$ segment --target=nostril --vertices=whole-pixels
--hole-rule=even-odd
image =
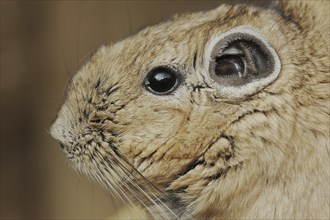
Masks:
[[[64,145],[61,143],[60,142],[61,149],[64,150]]]

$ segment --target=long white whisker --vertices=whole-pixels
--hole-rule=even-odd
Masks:
[[[169,210],[172,215],[171,219],[173,219],[173,216],[178,219],[178,217],[173,213],[171,209],[168,208],[166,204],[161,201],[154,193],[148,190],[149,194],[143,189],[135,182],[131,179],[132,175],[131,174],[124,165],[120,162],[113,156],[113,160],[120,169],[121,172],[113,167],[109,167],[110,161],[103,158],[106,163],[101,163],[109,169],[104,171],[112,170],[111,174],[108,172],[106,173],[118,180],[123,179],[125,180],[122,183],[117,185],[122,194],[126,197],[129,203],[133,206],[133,204],[127,196],[125,192],[123,192],[123,188],[127,189],[136,200],[151,213],[159,215],[159,217],[165,218],[169,216],[161,215],[163,210],[160,206],[164,207]],[[144,197],[155,206],[150,206],[145,204],[144,199],[141,198],[141,194],[137,194],[131,187],[126,184],[127,182],[137,190],[141,192]],[[105,173],[100,173],[102,178],[107,185],[111,185],[111,184],[108,178],[105,178]],[[95,148],[97,155],[102,157],[101,153]],[[140,183],[141,183],[139,179],[134,176],[132,177]],[[150,197],[149,193],[152,195],[152,197]],[[156,208],[159,210],[155,212]],[[159,200],[160,204],[157,203]]]
[[[123,169],[124,172],[125,170],[125,174],[127,177],[126,179],[138,190],[143,193],[143,194],[149,201],[155,205],[155,207],[159,208],[160,213],[162,213],[163,210],[160,207],[160,204],[165,208],[174,216],[171,219],[174,217],[178,219],[180,218],[157,196],[150,190],[147,187],[148,193],[143,189],[134,181],[130,178],[131,176],[135,178],[133,179],[140,183],[141,187],[142,186],[141,181],[129,172],[125,166],[123,166],[119,161],[117,162]],[[153,189],[159,190],[151,184],[148,182],[146,182],[150,184],[147,185],[151,185]],[[160,203],[159,205],[156,201],[157,201]],[[137,172],[140,176],[141,174]],[[145,179],[144,177],[143,179]]]
[[[102,164],[108,167],[108,170],[107,170],[103,170],[103,172],[106,171],[107,173],[108,174],[116,179],[122,179],[122,178],[117,170],[113,168],[109,167],[110,166],[106,163]],[[121,194],[119,197],[125,196],[125,198],[131,206],[134,206],[133,202],[131,200],[127,195],[125,192],[123,187],[119,184],[115,186],[117,186],[121,193]],[[110,186],[112,190],[116,192],[118,195],[118,193],[110,180],[104,177],[104,175],[105,173],[100,173],[100,172],[98,173],[106,184]],[[124,187],[126,188],[134,195],[136,196],[134,192],[128,187]],[[147,207],[142,200],[139,200],[144,207]],[[99,155],[101,155],[99,151],[97,149],[96,152]],[[113,171],[113,173],[108,172],[109,169]],[[124,203],[126,203],[126,201],[122,198],[121,198]]]

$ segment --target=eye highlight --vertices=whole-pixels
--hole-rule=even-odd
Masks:
[[[167,95],[173,92],[178,86],[180,82],[180,77],[178,73],[172,69],[168,67],[157,67],[149,72],[144,80],[144,85],[146,89],[154,94],[159,95]]]

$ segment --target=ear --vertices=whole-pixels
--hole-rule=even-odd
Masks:
[[[330,2],[326,0],[322,1],[298,0],[289,0],[287,1],[277,1],[277,7],[284,18],[290,21],[295,23],[300,30],[305,31],[320,31],[324,33],[326,31],[328,37],[329,31],[329,23],[330,17],[329,13],[330,7]]]
[[[280,60],[274,48],[269,43],[266,37],[260,32],[252,26],[246,25],[242,25],[233,28],[227,31],[213,35],[206,45],[204,58],[209,62],[205,62],[205,69],[208,69],[208,75],[207,79],[212,87],[216,89],[222,97],[233,99],[239,99],[254,94],[270,84],[272,82],[278,77],[281,67]]]

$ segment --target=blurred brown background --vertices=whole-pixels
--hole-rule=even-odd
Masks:
[[[117,41],[148,25],[156,23],[177,13],[215,8],[224,1],[49,1],[7,1],[1,0],[1,177],[1,219],[97,219],[109,217],[118,218],[122,215],[115,212],[121,208],[122,204],[100,189],[98,185],[90,182],[84,177],[80,177],[67,165],[58,145],[49,134],[49,128],[62,102],[65,85],[70,74],[74,74],[84,56],[93,49],[103,44]],[[129,208],[128,212],[135,217],[140,217]],[[264,1],[253,1],[263,5]],[[225,1],[232,3],[236,1]]]

